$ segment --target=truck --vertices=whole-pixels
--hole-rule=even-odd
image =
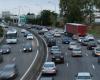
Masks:
[[[65,27],[65,31],[67,34],[67,35],[72,37],[73,35],[80,36],[85,36],[87,34],[87,30],[88,26],[84,24],[72,23],[66,23]]]

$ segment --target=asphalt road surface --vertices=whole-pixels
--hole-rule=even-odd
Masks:
[[[16,64],[18,69],[18,77],[14,80],[20,80],[20,79],[25,73],[31,64],[34,59],[36,55],[37,50],[37,46],[36,43],[37,43],[35,39],[31,40],[26,40],[26,36],[25,38],[24,36],[21,32],[21,29],[20,28],[16,28],[18,31],[18,43],[16,44],[9,44],[11,47],[11,53],[6,55],[3,55],[4,59],[3,63],[0,64],[0,68],[7,64],[13,62],[11,61],[15,61]],[[23,44],[26,44],[27,42],[33,44],[33,51],[28,53],[26,53],[22,52]],[[6,44],[5,40],[4,43],[5,44]],[[13,27],[8,27],[11,28]]]
[[[75,75],[79,72],[90,72],[93,76],[93,80],[100,80],[100,64],[97,63],[97,57],[95,57],[92,55],[92,51],[91,50],[87,50],[86,46],[82,46],[82,49],[83,57],[73,57],[71,56],[71,52],[72,51],[68,50],[68,44],[62,44],[62,38],[65,36],[60,36],[62,37],[56,38],[57,44],[58,45],[60,46],[63,53],[64,53],[65,63],[63,64],[58,64],[56,65],[57,67],[58,72],[56,76],[52,76],[54,77],[54,80],[73,80],[75,79]],[[51,61],[51,57],[49,53],[48,61]],[[81,46],[80,43],[77,42],[77,44]],[[34,30],[33,28],[33,30],[37,32],[37,30]],[[43,75],[42,77],[44,77]],[[50,48],[49,49],[50,51]]]

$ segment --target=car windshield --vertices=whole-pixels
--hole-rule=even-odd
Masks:
[[[80,49],[76,48],[78,49],[73,49],[73,51],[81,51],[81,49]]]
[[[100,51],[100,48],[99,48],[97,49],[96,50],[96,51]]]
[[[78,79],[91,79],[91,77],[89,76],[78,76]]]
[[[45,64],[44,67],[54,67],[54,64]]]

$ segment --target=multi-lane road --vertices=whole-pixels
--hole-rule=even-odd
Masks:
[[[18,69],[18,75],[16,79],[14,80],[20,80],[26,72],[32,63],[33,59],[34,60],[37,53],[37,40],[35,38],[32,40],[26,40],[26,36],[25,38],[24,36],[21,32],[21,29],[16,27],[14,27],[15,28],[17,29],[18,33],[18,40],[17,44],[9,44],[11,48],[11,53],[6,55],[3,55],[4,61],[0,64],[0,68],[1,68],[5,65],[12,62],[13,61],[15,61],[16,64]],[[27,42],[32,44],[33,46],[33,52],[25,53],[22,51],[23,47],[23,44],[26,44]],[[4,40],[2,45],[6,44],[6,41]],[[10,28],[14,28],[12,27],[8,27]]]
[[[79,72],[90,72],[93,76],[93,80],[100,80],[100,73],[99,69],[100,71],[100,66],[97,61],[97,57],[94,57],[92,54],[92,50],[87,50],[87,47],[86,46],[82,46],[82,52],[83,56],[84,57],[72,57],[71,54],[71,50],[68,50],[68,44],[62,44],[62,38],[65,36],[61,35],[63,36],[59,37],[56,38],[57,44],[58,45],[60,46],[63,53],[64,53],[65,63],[63,64],[59,64],[55,65],[57,66],[57,71],[58,69],[57,74],[57,75],[52,77],[54,77],[54,80],[73,80],[75,79],[75,75]],[[48,52],[49,58],[48,56],[48,61],[51,61],[51,57],[49,53]],[[81,47],[80,43],[79,43],[76,41],[78,45],[80,45]],[[36,29],[35,31],[37,32]],[[42,37],[44,38],[43,35]],[[43,75],[42,77],[44,77]]]

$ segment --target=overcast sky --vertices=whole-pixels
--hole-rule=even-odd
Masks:
[[[25,14],[29,12],[37,14],[42,10],[45,9],[49,9],[53,11],[56,11],[58,14],[59,10],[59,0],[0,0],[0,13],[2,13],[2,11],[9,11],[14,14],[18,14],[20,10],[20,14]]]

